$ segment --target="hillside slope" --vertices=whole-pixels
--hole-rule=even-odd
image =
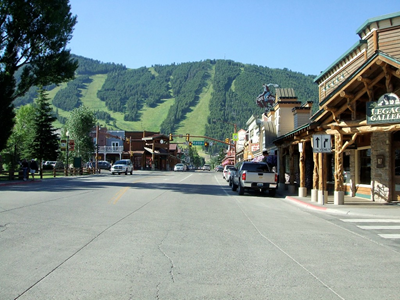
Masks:
[[[58,119],[57,127],[61,127],[71,110],[83,104],[94,110],[100,123],[110,129],[140,131],[144,130],[178,134],[204,135],[219,139],[230,137],[235,123],[238,129],[243,128],[249,117],[254,114],[261,115],[263,111],[255,104],[255,99],[262,91],[263,83],[275,83],[284,88],[293,88],[300,101],[318,101],[317,87],[313,82],[314,77],[284,69],[273,69],[266,67],[243,64],[228,60],[211,60],[162,66],[156,65],[149,68],[128,69],[121,65],[100,62],[79,56],[75,56],[79,63],[76,79],[59,86],[47,87]],[[16,100],[16,106],[32,102],[36,94],[32,91],[24,97]]]

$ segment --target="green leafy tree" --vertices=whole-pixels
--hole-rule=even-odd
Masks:
[[[85,106],[81,106],[73,110],[72,110],[69,118],[66,124],[70,139],[74,140],[75,144],[74,150],[71,154],[81,158],[85,161],[88,161],[91,157],[95,150],[95,149],[90,133],[93,129],[97,121],[95,116],[95,112],[91,110]]]
[[[13,108],[13,102],[17,97],[22,96],[33,86],[46,85],[53,83],[57,84],[72,78],[77,67],[77,62],[71,59],[70,51],[65,48],[72,36],[72,32],[76,22],[76,16],[71,16],[69,0],[0,0],[0,7],[0,96],[0,129],[0,150],[4,149],[13,127],[15,114]],[[18,80],[15,76],[20,71]]]
[[[42,160],[56,160],[59,152],[59,143],[57,134],[55,133],[56,129],[54,128],[52,124],[57,118],[53,115],[52,109],[49,103],[46,92],[43,88],[39,88],[39,94],[35,104],[34,127],[34,138],[32,142],[32,156],[39,160],[41,165]]]
[[[15,167],[20,159],[25,158],[32,158],[32,149],[31,144],[34,138],[34,133],[32,129],[34,126],[34,120],[35,110],[32,105],[26,105],[22,106],[16,110],[16,114],[14,120],[14,125],[6,146],[1,153],[2,153],[2,156],[7,157],[8,168],[11,169]]]

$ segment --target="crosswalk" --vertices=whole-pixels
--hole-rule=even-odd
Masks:
[[[363,230],[372,230],[377,231],[379,236],[385,239],[400,239],[400,219],[372,219],[364,218],[366,219],[354,218],[350,218],[348,219],[339,219],[343,222],[348,223],[354,223],[359,228]]]

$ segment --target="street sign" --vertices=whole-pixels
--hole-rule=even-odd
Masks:
[[[332,152],[331,143],[331,135],[323,134],[321,135],[313,135],[313,152],[316,153],[328,153]]]
[[[233,133],[232,136],[232,140],[234,141],[238,141],[239,140],[238,135],[238,133]]]
[[[68,143],[69,143],[68,148],[69,151],[74,151],[74,149],[75,145],[74,140],[69,140]]]
[[[64,151],[67,149],[67,141],[65,140],[61,140],[60,145],[61,150]]]
[[[204,141],[193,141],[192,145],[193,143],[193,145],[202,146],[204,145]]]

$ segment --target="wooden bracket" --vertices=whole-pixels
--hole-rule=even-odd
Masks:
[[[358,76],[357,80],[361,82],[363,82],[367,92],[369,99],[369,101],[373,101],[374,99],[374,93],[373,89],[372,80],[371,80],[367,78],[362,76]]]

